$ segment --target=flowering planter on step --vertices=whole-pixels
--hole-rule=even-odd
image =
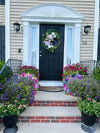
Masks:
[[[82,121],[83,121],[85,125],[89,126],[93,126],[95,124],[97,116],[96,115],[92,115],[86,114],[83,112],[81,112],[82,117]]]
[[[10,128],[15,127],[18,121],[18,116],[16,115],[6,115],[8,116],[4,116],[3,119],[3,123],[6,128]]]

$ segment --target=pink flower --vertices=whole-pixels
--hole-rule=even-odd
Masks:
[[[19,107],[22,107],[22,105],[19,105]]]
[[[70,93],[69,91],[69,95],[72,95],[71,91]]]
[[[36,94],[36,91],[32,92],[35,94]]]
[[[87,101],[90,101],[90,98],[87,98]]]
[[[29,77],[27,78],[31,77],[31,74],[27,74],[26,77]]]
[[[64,83],[63,88],[66,87]]]
[[[34,88],[37,88],[37,84],[36,85],[35,83]]]
[[[36,84],[38,81],[38,79],[35,79]]]
[[[24,77],[25,75],[25,73],[23,73],[20,75]]]
[[[52,40],[54,39],[52,34],[49,34],[47,37],[47,39]]]
[[[45,41],[45,45],[48,45],[46,46],[50,45],[50,42],[49,41]]]

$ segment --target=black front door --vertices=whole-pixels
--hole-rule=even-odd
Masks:
[[[39,57],[40,55],[39,62],[40,76],[40,80],[60,80],[62,79],[61,74],[62,74],[63,62],[64,46],[64,25],[40,25],[40,46]],[[46,51],[42,45],[43,43],[42,39],[42,35],[46,33],[46,31],[50,30],[49,29],[52,31],[56,30],[54,31],[57,32],[60,36],[60,45],[56,48],[58,49],[54,50],[54,53],[52,53],[47,50]]]

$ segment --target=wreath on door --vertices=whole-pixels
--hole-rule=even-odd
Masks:
[[[58,33],[54,31],[52,32],[51,32],[50,28],[47,32],[46,30],[46,33],[42,35],[43,47],[50,52],[54,53],[54,50],[57,49],[57,48],[60,44],[60,37]],[[56,39],[57,43],[56,45],[53,45],[53,43]]]

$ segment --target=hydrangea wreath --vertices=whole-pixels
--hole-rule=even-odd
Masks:
[[[51,32],[50,28],[47,32],[46,30],[46,33],[42,35],[43,47],[50,52],[54,53],[54,51],[60,44],[60,38],[59,40],[60,37],[58,33],[54,31],[52,32]],[[52,41],[53,42],[54,41],[57,40],[58,42],[58,44],[57,45],[53,45]]]

